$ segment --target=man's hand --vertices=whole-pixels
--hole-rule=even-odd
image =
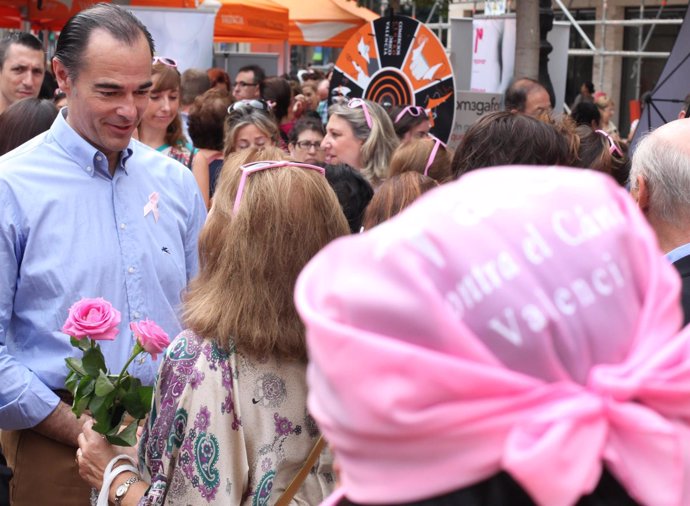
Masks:
[[[83,414],[80,418],[76,418],[69,405],[60,401],[54,411],[45,419],[32,429],[49,438],[70,446],[77,447],[78,443],[77,439],[82,430],[82,427],[87,420],[91,420],[90,416]]]

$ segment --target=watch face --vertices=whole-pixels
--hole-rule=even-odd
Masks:
[[[128,488],[128,486],[124,484],[122,485],[120,485],[116,490],[116,497],[120,497],[124,495],[126,492]]]

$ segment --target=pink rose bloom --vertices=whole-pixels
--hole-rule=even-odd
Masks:
[[[69,310],[69,315],[61,331],[80,340],[86,338],[90,338],[96,340],[113,340],[119,332],[118,326],[121,320],[121,314],[107,301],[102,298],[83,298],[71,306]]]
[[[137,322],[131,322],[130,327],[142,348],[152,356],[153,360],[157,360],[157,354],[163,352],[170,343],[169,337],[166,332],[153,321],[147,319]]]

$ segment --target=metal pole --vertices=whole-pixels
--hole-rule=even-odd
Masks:
[[[598,87],[599,91],[603,88],[604,80],[604,60],[603,50],[600,56],[599,80]],[[603,22],[601,32],[601,47],[604,48],[606,47],[606,30],[607,24]],[[602,21],[606,22],[607,16],[607,6],[608,8],[607,0],[603,0],[602,7]]]
[[[634,58],[641,56],[644,58],[667,58],[670,56],[670,52],[656,52],[634,51],[611,50],[611,51],[602,50],[574,49],[568,49],[568,56],[614,56]]]
[[[576,30],[580,35],[592,51],[597,51],[597,48],[581,27],[579,22],[573,17],[567,7],[563,4],[562,0],[554,0],[559,7],[571,23]]]
[[[684,21],[681,19],[676,19],[670,18],[668,19],[629,19],[625,20],[617,19],[613,19],[605,21],[601,20],[583,20],[577,21],[579,25],[583,26],[590,25],[597,25],[606,24],[610,26],[622,26],[663,25],[681,25]]]

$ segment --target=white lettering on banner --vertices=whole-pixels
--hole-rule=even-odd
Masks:
[[[489,319],[489,328],[497,333],[516,346],[522,345],[522,336],[520,332],[518,323],[513,308],[506,308],[504,311],[505,323],[496,317]]]
[[[520,346],[524,341],[524,332],[542,333],[551,323],[577,316],[582,310],[595,305],[599,299],[609,297],[625,286],[625,278],[619,266],[609,253],[603,254],[598,265],[595,259],[588,271],[563,283],[552,283],[546,291],[539,286],[524,294],[523,304],[504,307],[497,313],[492,313],[492,299],[501,290],[509,289],[508,284],[523,274],[539,279],[539,267],[558,259],[558,249],[553,248],[554,241],[576,248],[583,248],[583,256],[588,254],[586,243],[600,239],[625,225],[625,219],[619,207],[614,203],[589,209],[577,205],[569,209],[560,209],[542,219],[548,228],[545,233],[531,221],[525,221],[523,238],[514,242],[523,253],[522,260],[536,267],[525,270],[513,251],[502,250],[488,261],[476,260],[463,269],[464,273],[445,293],[445,302],[458,319],[472,320],[472,314],[467,314],[482,303],[484,318],[488,329],[515,346]],[[499,210],[515,208],[519,200],[529,206],[530,192],[546,192],[550,185],[536,185],[517,197],[487,201],[464,199],[462,204],[451,213],[453,220],[464,226],[481,226],[481,222]],[[558,264],[551,263],[552,268],[558,269]]]
[[[461,277],[454,287],[445,296],[447,302],[458,317],[462,319],[465,309],[471,309],[481,302],[484,298],[502,287],[504,283],[516,278],[520,272],[518,265],[509,253],[504,251],[499,253],[495,259],[479,264],[474,265],[469,269],[469,273]]]
[[[619,207],[613,205],[598,208],[586,214],[581,207],[577,206],[572,210],[559,210],[554,213],[552,219],[552,223],[554,231],[559,238],[566,244],[573,246],[577,246],[587,241],[595,238],[601,235],[605,232],[625,222]]]
[[[528,233],[527,237],[522,241],[523,251],[527,260],[536,265],[540,264],[547,258],[551,257],[553,253],[543,237],[532,223],[527,223],[525,227]]]
[[[591,272],[589,277],[590,283],[581,278],[577,278],[567,286],[557,287],[550,296],[540,288],[533,290],[538,304],[530,303],[523,306],[518,313],[522,319],[517,319],[515,309],[509,307],[504,309],[502,313],[489,319],[488,324],[489,329],[516,346],[523,342],[521,323],[525,324],[530,331],[536,333],[545,329],[549,320],[557,321],[564,317],[574,317],[580,309],[589,306],[597,299],[597,295],[605,297],[611,296],[616,288],[622,288],[625,284],[622,274],[616,262],[611,260],[611,256],[607,254],[602,257],[606,263],[605,267],[597,267]]]
[[[243,16],[235,15],[223,14],[221,18],[223,24],[234,25],[244,25],[245,21]]]

